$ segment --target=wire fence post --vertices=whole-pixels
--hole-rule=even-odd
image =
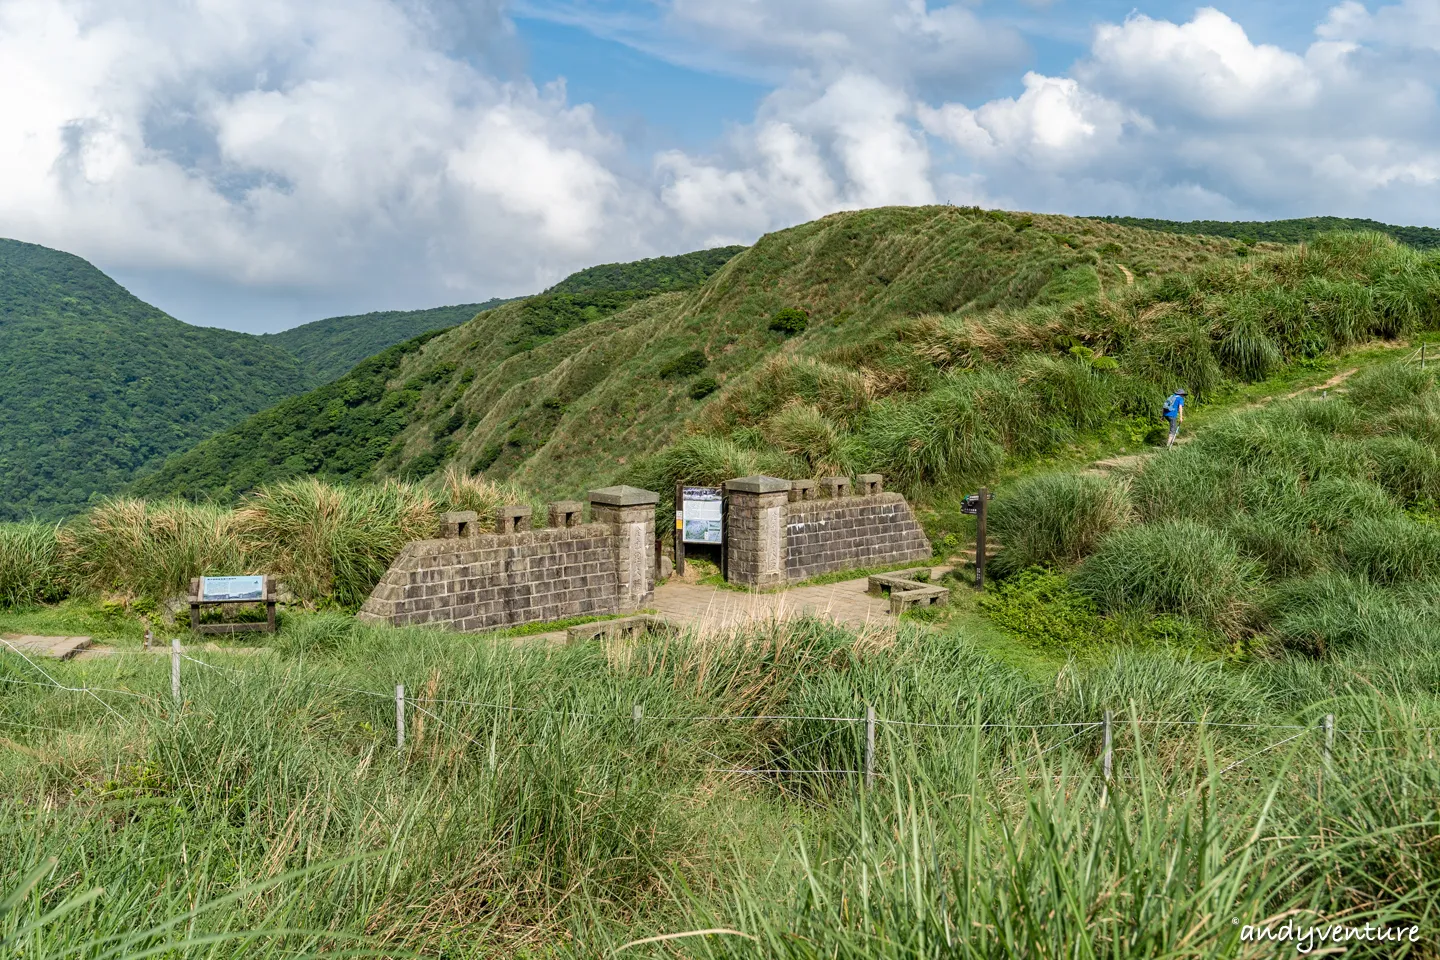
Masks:
[[[397,684],[395,690],[396,740],[397,752],[403,752],[405,741],[405,689],[403,684]]]
[[[173,702],[179,707],[181,701],[181,641],[177,638],[173,638],[171,642],[171,689]]]
[[[1104,713],[1103,720],[1103,779],[1101,803],[1103,807],[1107,803],[1109,786],[1112,779],[1113,765],[1113,718],[1112,711],[1107,709]]]
[[[1334,738],[1334,714],[1326,714],[1323,721],[1324,739],[1323,758],[1327,773],[1331,769]]]
[[[875,750],[876,712],[873,706],[866,705],[865,730],[864,775],[867,790],[873,787]]]
[[[637,703],[632,706],[632,720],[637,730],[643,717],[643,705],[638,703]]]

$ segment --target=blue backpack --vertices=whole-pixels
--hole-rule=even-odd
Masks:
[[[1163,416],[1169,418],[1177,416],[1181,405],[1183,404],[1183,398],[1176,394],[1172,394],[1167,400],[1163,408]]]

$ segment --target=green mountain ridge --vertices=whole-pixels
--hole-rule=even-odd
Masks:
[[[840,214],[766,236],[726,264],[700,289],[658,294],[619,310],[593,303],[582,322],[551,327],[538,339],[526,339],[544,298],[502,306],[418,346],[398,363],[382,397],[357,389],[353,403],[325,407],[325,430],[355,435],[385,405],[391,426],[402,411],[406,421],[377,458],[379,437],[362,440],[374,462],[368,477],[418,477],[453,463],[557,496],[627,476],[637,458],[656,453],[683,436],[711,394],[756,374],[770,358],[820,356],[865,342],[897,317],[1061,302],[1141,276],[1237,255],[1242,245],[1227,240],[1188,238],[1067,218],[931,207],[895,208]],[[274,422],[255,418],[174,459],[134,488],[145,495],[223,496],[243,492],[251,484],[293,475],[267,446]],[[794,338],[768,328],[775,312],[795,305],[810,310],[810,329]],[[311,469],[321,475],[354,478],[354,472],[321,462]]]
[[[1174,233],[1219,236],[1256,242],[1296,243],[1311,240],[1324,233],[1339,232],[1371,232],[1382,233],[1417,249],[1430,249],[1440,247],[1440,229],[1420,226],[1398,226],[1367,219],[1324,216],[1274,221],[1181,221],[1115,216],[1093,217],[1104,222]]]
[[[261,335],[261,339],[279,346],[298,359],[316,384],[328,383],[346,373],[362,361],[394,345],[428,332],[453,327],[469,320],[479,313],[512,301],[508,299],[495,298],[483,303],[458,305],[411,311],[380,311],[363,314],[332,317],[310,322],[281,332]]]
[[[53,518],[80,508],[94,496],[118,489],[137,472],[243,418],[313,385],[299,361],[287,352],[247,334],[189,326],[140,301],[87,262],[75,256],[14,240],[0,240],[0,409],[0,519]]]

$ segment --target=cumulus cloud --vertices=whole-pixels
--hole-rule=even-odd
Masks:
[[[1239,23],[1209,7],[1180,24],[1139,15],[1097,28],[1089,52],[1065,78],[1027,74],[1021,96],[990,101],[973,108],[955,102],[918,109],[926,130],[956,146],[989,191],[1020,198],[1021,204],[1075,212],[1116,212],[1179,217],[1271,217],[1331,213],[1424,222],[1440,220],[1440,140],[1434,75],[1396,64],[1395,48],[1440,10],[1435,0],[1411,0],[1372,11],[1350,2],[1332,10],[1309,46],[1298,52],[1253,42]]]
[[[1256,42],[1238,21],[1207,7],[1183,23],[1138,14],[1096,28],[1084,57],[1059,76],[1028,71],[1010,97],[983,92],[1023,68],[1025,40],[975,4],[896,0],[656,0],[658,36],[723,59],[737,71],[769,77],[773,91],[711,148],[635,157],[590,105],[573,103],[562,83],[540,88],[514,71],[515,31],[500,0],[0,0],[0,233],[75,251],[111,266],[168,270],[266,289],[402,291],[412,305],[534,290],[581,265],[738,240],[844,208],[941,200],[1050,210],[1180,216],[1281,216],[1323,212],[1440,222],[1440,0],[1408,0],[1378,7],[1345,0],[1327,12],[1303,49]]]

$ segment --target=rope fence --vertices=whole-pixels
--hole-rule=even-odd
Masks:
[[[1289,734],[1230,763],[1217,773],[1220,777],[1256,758],[1315,733],[1319,736],[1324,769],[1329,772],[1337,734],[1358,744],[1362,735],[1410,733],[1432,734],[1440,727],[1355,727],[1339,730],[1331,713],[1317,725],[1274,723],[1118,718],[1106,710],[1102,720],[1028,724],[985,721],[939,723],[882,717],[868,704],[864,716],[832,716],[799,714],[647,715],[637,702],[628,717],[636,730],[646,724],[740,723],[825,723],[864,728],[861,765],[831,768],[804,765],[800,752],[829,738],[840,730],[829,730],[796,745],[786,747],[767,764],[755,766],[734,763],[690,739],[681,741],[721,765],[701,768],[704,772],[754,776],[862,776],[868,787],[877,778],[876,759],[877,732],[884,728],[947,731],[1051,731],[1069,734],[1042,748],[1038,737],[1032,737],[1037,752],[1009,764],[997,776],[1002,780],[1022,779],[1006,776],[1091,733],[1102,733],[1101,760],[1105,785],[1134,776],[1114,773],[1115,728],[1128,726],[1154,728],[1196,727],[1283,732]],[[396,750],[404,753],[407,740],[407,711],[414,711],[483,750],[489,747],[434,710],[458,705],[487,711],[543,714],[571,719],[624,722],[624,713],[602,713],[448,698],[407,695],[405,686],[398,683],[393,694],[290,675],[287,679],[298,683],[394,703]],[[99,695],[125,696],[161,707],[160,699],[135,691],[63,684],[10,642],[0,637],[0,641],[21,657],[43,680],[0,677],[0,684],[40,687],[91,697],[125,724],[132,722]],[[207,662],[184,652],[178,639],[171,642],[171,693],[175,708],[182,706],[182,662],[193,663],[238,688],[255,673]],[[64,733],[62,729],[15,722],[0,717],[0,726]]]

